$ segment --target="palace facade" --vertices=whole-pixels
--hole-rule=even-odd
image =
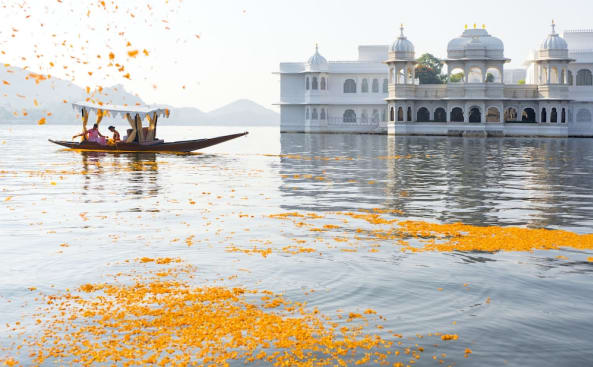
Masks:
[[[466,28],[460,36],[449,41],[446,58],[441,59],[447,72],[447,84],[419,84],[416,74],[416,57],[413,43],[405,37],[403,27],[400,35],[392,46],[359,46],[359,58],[355,61],[328,61],[317,51],[304,63],[280,63],[281,102],[281,132],[341,132],[418,135],[525,136],[593,136],[593,30],[566,31],[561,38],[553,23],[551,31],[536,51],[531,52],[525,63],[525,70],[512,70],[513,74],[525,75],[525,80],[520,81],[505,75],[504,65],[510,61],[504,55],[504,45],[501,40],[489,34],[485,28]]]

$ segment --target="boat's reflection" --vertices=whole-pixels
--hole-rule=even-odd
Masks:
[[[586,162],[593,159],[593,145],[581,139],[493,138],[416,137],[412,136],[391,137],[374,135],[318,134],[281,134],[280,173],[282,177],[281,192],[287,196],[297,196],[300,200],[289,200],[296,205],[287,205],[286,210],[347,210],[376,207],[402,210],[406,216],[445,222],[461,222],[478,225],[524,225],[536,227],[561,227],[578,229],[593,216],[593,192],[590,186],[593,170]],[[316,176],[323,177],[323,181],[315,183]]]
[[[88,151],[81,151],[81,172],[84,177],[83,186],[83,195],[87,196],[89,201],[96,201],[105,196],[92,194],[97,191],[109,191],[126,199],[156,197],[161,189],[159,182],[159,166],[157,153],[112,153]],[[126,177],[123,181],[121,176]],[[123,187],[121,183],[126,183]]]

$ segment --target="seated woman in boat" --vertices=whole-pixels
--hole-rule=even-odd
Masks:
[[[121,141],[120,135],[118,131],[116,130],[114,126],[109,126],[108,129],[110,131],[113,133],[113,137],[108,140],[108,144],[114,144]]]
[[[103,145],[107,144],[106,143],[106,137],[100,133],[98,128],[98,124],[94,124],[92,129],[90,129],[77,135],[73,136],[73,139],[80,136],[84,136],[85,140],[89,141],[90,142],[94,142]]]

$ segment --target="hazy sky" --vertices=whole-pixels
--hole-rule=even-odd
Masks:
[[[245,0],[239,1],[154,0],[150,1],[106,1],[107,12],[100,10],[100,1],[44,0],[22,2],[9,0],[2,3],[14,3],[0,9],[4,22],[0,27],[0,33],[3,62],[51,73],[56,76],[69,78],[81,86],[106,86],[120,82],[130,91],[138,94],[147,102],[196,107],[208,111],[240,98],[248,98],[270,108],[279,98],[279,77],[273,74],[281,61],[304,61],[313,53],[315,42],[319,43],[321,53],[329,60],[355,60],[358,44],[391,44],[398,35],[400,23],[404,23],[407,37],[415,44],[417,56],[424,52],[445,56],[447,41],[461,33],[465,24],[486,24],[489,33],[502,39],[505,44],[505,55],[513,60],[509,67],[520,66],[530,48],[536,48],[550,31],[549,25],[554,18],[561,33],[564,29],[593,28],[593,0],[537,1],[518,0],[480,1],[340,1],[336,0],[312,1]],[[104,69],[91,71],[100,66],[95,53],[106,59],[111,48],[118,57],[132,49],[140,49],[140,55],[125,60],[125,72],[106,74]],[[49,58],[62,55],[58,66],[48,67]],[[79,50],[83,61],[75,63],[71,57]],[[62,45],[50,44],[52,40],[69,41]],[[65,54],[60,47],[67,48],[70,41],[74,43]],[[149,56],[142,55],[142,49],[147,49]],[[123,77],[129,71],[130,79]]]

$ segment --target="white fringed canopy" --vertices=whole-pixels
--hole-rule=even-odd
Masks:
[[[156,140],[156,129],[158,117],[169,117],[169,109],[157,106],[126,106],[94,103],[90,102],[77,102],[71,104],[74,110],[81,113],[83,129],[86,133],[88,118],[90,112],[95,112],[97,118],[96,123],[99,124],[104,116],[109,116],[115,118],[126,118],[133,130],[126,139],[128,143],[136,141],[140,143],[150,143]],[[147,130],[145,134],[142,127],[142,121],[146,118],[149,122]]]
[[[72,104],[72,106],[75,111],[80,112],[84,109],[88,112],[92,111],[96,113],[100,110],[103,112],[109,112],[110,115],[115,118],[125,118],[126,113],[132,116],[138,115],[142,119],[146,118],[147,115],[153,116],[155,114],[160,117],[169,117],[169,110],[166,108],[158,106],[128,106],[105,104],[100,104],[89,102],[77,102]]]

